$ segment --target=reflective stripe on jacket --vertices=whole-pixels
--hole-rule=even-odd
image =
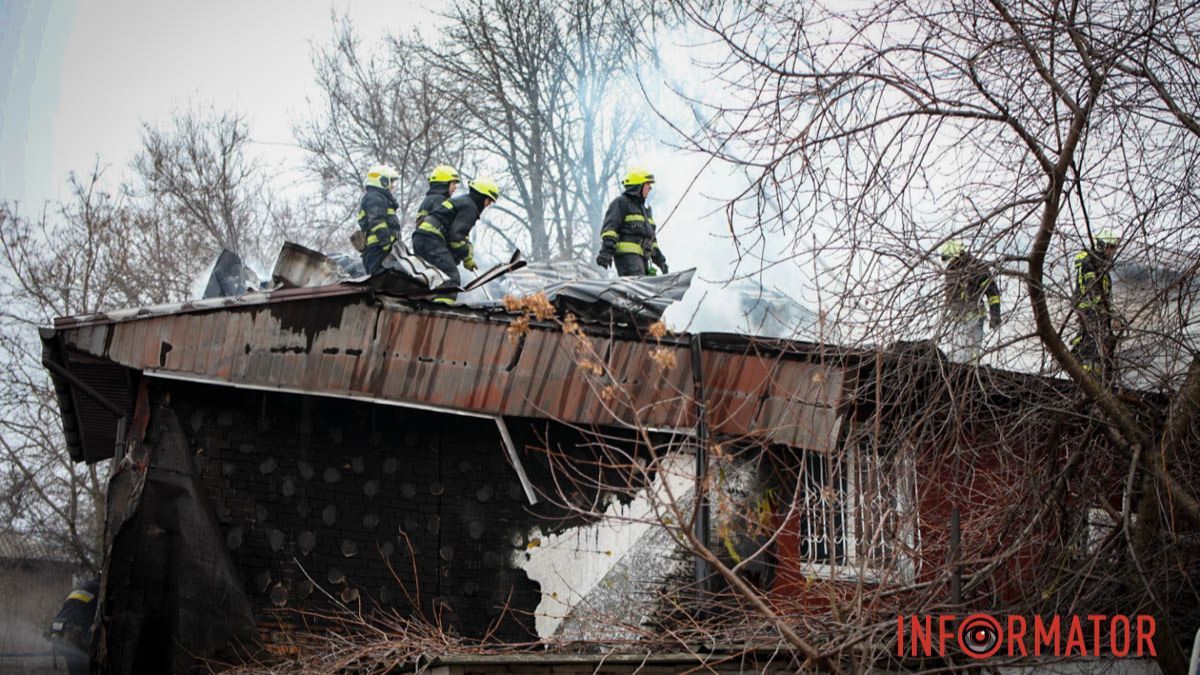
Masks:
[[[365,247],[381,246],[386,250],[390,249],[392,243],[399,237],[401,224],[396,215],[397,203],[392,194],[383,188],[369,186],[365,190],[358,215],[358,224],[365,237]]]
[[[471,256],[471,245],[468,238],[472,229],[479,220],[482,209],[482,195],[474,192],[467,193],[445,200],[433,207],[417,228],[419,232],[424,232],[441,237],[446,243],[456,261],[460,262]]]
[[[646,204],[641,194],[642,185],[628,187],[624,192],[611,202],[606,213],[601,233],[602,241],[602,251],[612,254],[633,254],[652,259],[656,262],[665,262],[665,257],[658,248],[655,223],[650,206]]]
[[[449,182],[439,182],[437,183],[431,183],[428,191],[419,206],[415,219],[418,226],[422,221],[432,210],[435,206],[449,198]]]
[[[990,314],[994,323],[1000,321],[1001,303],[1000,288],[993,274],[983,262],[967,253],[963,253],[951,261],[946,267],[945,305],[951,313],[961,318],[968,319],[984,316],[985,311],[981,305],[986,298],[987,305],[986,313]]]
[[[1107,311],[1110,305],[1111,289],[1111,281],[1109,273],[1109,263],[1102,255],[1092,251],[1083,250],[1076,253],[1073,262],[1074,293],[1076,308],[1083,310],[1098,310]]]

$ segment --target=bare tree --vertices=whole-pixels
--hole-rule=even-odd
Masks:
[[[513,205],[510,213],[533,259],[568,257],[595,248],[604,211],[630,147],[639,137],[645,117],[644,103],[630,84],[638,61],[638,42],[632,36],[638,12],[622,3],[490,0],[470,0],[457,4],[449,15],[451,25],[430,64],[445,74],[441,96],[468,132],[480,139],[478,165],[500,169],[507,182],[505,190]]]
[[[0,500],[8,525],[47,543],[91,569],[99,570],[99,540],[103,532],[105,481],[104,465],[77,465],[66,452],[56,397],[41,363],[41,349],[36,327],[50,323],[54,317],[80,314],[148,299],[139,288],[131,296],[120,271],[131,264],[133,225],[125,199],[102,188],[98,167],[86,180],[71,179],[72,201],[32,221],[20,216],[10,204],[0,204],[0,254],[5,267],[0,279],[0,302],[4,307],[4,327],[0,334],[0,350],[7,366],[0,380],[0,403],[5,411],[0,422],[0,446],[5,470],[0,478]]]
[[[309,233],[295,207],[265,194],[266,179],[248,154],[249,130],[236,115],[189,111],[176,116],[169,131],[146,126],[143,149],[133,162],[137,181],[107,188],[99,162],[86,178],[70,177],[71,199],[43,211],[36,219],[26,218],[7,202],[0,203],[0,303],[5,321],[0,334],[0,349],[8,366],[0,380],[0,467],[0,503],[13,527],[51,544],[95,570],[103,527],[106,465],[78,465],[67,456],[55,394],[42,364],[37,328],[51,323],[55,317],[83,315],[116,308],[181,301],[190,298],[195,281],[222,246],[259,260],[269,260],[283,232]]]
[[[144,126],[143,148],[132,164],[141,181],[137,197],[145,202],[153,217],[171,223],[179,248],[186,250],[213,250],[228,249],[248,259],[269,259],[278,243],[272,240],[274,212],[268,180],[258,163],[248,151],[250,130],[242,117],[234,113],[196,108],[177,112],[168,129]]]
[[[396,196],[404,213],[414,212],[432,166],[448,162],[469,178],[483,174],[498,175],[504,197],[478,236],[497,236],[507,248],[520,247],[536,260],[570,256],[595,248],[603,215],[631,145],[643,136],[647,109],[633,79],[638,65],[653,53],[636,31],[650,10],[626,3],[468,0],[451,7],[436,37],[422,34],[390,36],[369,52],[348,18],[335,19],[335,38],[314,56],[317,82],[322,92],[318,107],[295,129],[300,143],[310,154],[309,168],[320,182],[325,200],[336,204],[328,220],[341,223],[352,219],[363,169],[381,160],[395,165],[403,178]]]
[[[335,19],[333,40],[313,56],[316,80],[321,93],[320,107],[295,130],[300,144],[309,154],[308,168],[319,180],[323,197],[341,206],[332,208],[344,224],[355,214],[363,176],[370,165],[386,161],[396,167],[403,178],[395,194],[403,214],[413,215],[425,191],[429,171],[437,164],[461,165],[476,140],[459,127],[459,121],[438,96],[437,80],[443,75],[424,61],[423,52],[427,49],[418,36],[393,36],[368,54],[349,18]]]
[[[1192,182],[1200,137],[1192,115],[1196,64],[1190,53],[1200,17],[1192,6],[1105,1],[1071,3],[891,2],[859,10],[786,3],[680,5],[690,18],[724,45],[728,57],[712,71],[728,93],[709,105],[709,125],[689,138],[696,148],[748,171],[753,180],[728,210],[734,246],[756,265],[795,264],[811,272],[826,315],[846,330],[854,348],[937,336],[942,272],[931,253],[953,238],[991,259],[1005,281],[1007,324],[986,351],[984,362],[1070,379],[1071,386],[1056,396],[1032,398],[1041,411],[1095,420],[1095,432],[1123,453],[1109,470],[1123,476],[1125,505],[1104,515],[1116,529],[1095,555],[1067,556],[1087,535],[1085,512],[1107,508],[1100,478],[1077,500],[1059,504],[1076,519],[1061,537],[1058,565],[1040,576],[1024,600],[1037,609],[1073,581],[1079,608],[1120,596],[1126,611],[1150,605],[1160,624],[1159,663],[1167,673],[1185,668],[1174,630],[1190,624],[1179,608],[1196,604],[1175,572],[1196,573],[1194,553],[1183,541],[1200,526],[1195,484],[1196,414],[1200,377],[1195,330],[1198,252],[1193,238],[1200,207]],[[1125,359],[1102,377],[1083,368],[1068,346],[1075,332],[1070,257],[1104,227],[1123,231],[1115,276],[1133,269],[1161,270],[1163,282],[1124,297],[1118,339],[1142,344],[1139,360]],[[1046,479],[1055,495],[1076,478],[1090,445],[1081,442]],[[1023,503],[976,511],[994,522],[1018,522]],[[964,405],[989,391],[972,387],[950,392],[949,404]],[[986,583],[1003,563],[983,563],[973,583]],[[945,461],[965,462],[971,446],[960,446]],[[765,254],[764,240],[780,243],[783,255]],[[1107,591],[1085,591],[1087,575]],[[962,437],[963,419],[944,432]]]

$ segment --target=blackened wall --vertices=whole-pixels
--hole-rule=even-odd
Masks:
[[[527,532],[535,523],[516,474],[507,461],[495,424],[491,421],[345,400],[159,381],[152,395],[167,396],[189,437],[206,491],[262,626],[272,626],[289,615],[271,611],[276,608],[328,609],[332,604],[321,588],[357,610],[395,609],[407,614],[416,607],[466,635],[480,636],[503,614],[496,638],[522,641],[534,638],[532,613],[540,598],[538,585],[508,563],[517,550],[525,550]]]

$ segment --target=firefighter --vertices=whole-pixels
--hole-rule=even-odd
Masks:
[[[55,653],[64,655],[70,675],[85,675],[89,672],[91,640],[91,631],[98,604],[99,579],[91,579],[69,594],[55,617],[48,635],[53,645]]]
[[[429,189],[422,201],[416,216],[416,225],[420,225],[421,221],[428,215],[435,206],[451,197],[457,189],[460,180],[457,172],[453,167],[446,165],[439,165],[433,169],[429,177]]]
[[[983,337],[985,316],[989,318],[990,328],[994,331],[999,328],[1001,321],[1001,301],[999,284],[986,264],[968,252],[961,241],[951,240],[942,245],[939,251],[945,265],[944,304],[946,320],[950,334],[950,360],[957,362],[973,362],[978,358]]]
[[[664,273],[668,272],[667,262],[657,243],[655,225],[651,209],[646,203],[654,181],[654,175],[645,169],[632,169],[623,180],[624,191],[609,204],[602,228],[602,247],[595,261],[603,268],[609,268],[615,260],[618,276],[643,276],[655,274],[654,268],[649,265],[650,260]]]
[[[364,193],[358,214],[358,225],[364,237],[364,247],[362,253],[362,258],[367,274],[374,274],[378,272],[384,259],[390,251],[393,243],[399,238],[401,225],[396,213],[398,204],[392,193],[400,176],[393,167],[385,164],[371,166],[364,180]]]
[[[1095,236],[1091,247],[1076,253],[1073,260],[1073,296],[1075,310],[1079,325],[1079,332],[1072,342],[1072,353],[1087,372],[1098,374],[1109,370],[1115,349],[1115,337],[1113,331],[1114,314],[1111,302],[1111,284],[1110,271],[1119,241],[1118,237],[1112,230],[1104,229]]]
[[[477,265],[473,256],[473,249],[468,237],[484,209],[499,199],[499,188],[493,180],[485,177],[478,177],[468,182],[468,193],[447,199],[432,208],[427,216],[422,218],[412,236],[413,252],[446,274],[452,286],[458,286],[462,283],[457,267],[460,262],[467,271],[476,271]],[[452,305],[455,301],[456,293],[444,292],[433,296],[433,302]]]

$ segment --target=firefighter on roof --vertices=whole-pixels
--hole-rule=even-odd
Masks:
[[[990,318],[989,326],[994,332],[1001,324],[1000,288],[993,274],[986,264],[968,252],[961,241],[951,240],[941,246],[939,252],[945,265],[944,306],[950,345],[949,357],[952,361],[964,363],[977,360],[983,339],[985,317]]]
[[[467,271],[476,271],[477,265],[473,256],[473,249],[468,237],[484,209],[500,198],[499,188],[493,180],[485,177],[479,177],[468,182],[468,193],[447,199],[432,208],[427,216],[422,218],[412,236],[413,252],[446,274],[453,286],[461,285],[461,278],[457,269],[459,262]],[[445,292],[435,296],[432,301],[446,304],[454,304],[456,293]]]
[[[429,188],[418,209],[415,224],[419,226],[422,221],[431,211],[434,207],[452,196],[458,187],[460,180],[459,175],[455,169],[447,165],[439,165],[433,169],[429,177]]]
[[[385,164],[371,166],[364,180],[364,193],[358,214],[358,225],[365,239],[362,258],[367,274],[374,274],[378,272],[383,261],[400,235],[401,224],[396,215],[398,204],[392,193],[400,176],[394,168]]]
[[[623,184],[625,189],[608,207],[601,231],[602,245],[595,262],[602,267],[609,268],[615,260],[618,276],[643,276],[655,274],[654,268],[649,265],[651,261],[664,273],[668,272],[667,262],[657,243],[655,224],[651,209],[646,202],[654,181],[654,175],[645,169],[633,169],[624,177]]]
[[[1073,287],[1074,305],[1079,327],[1078,335],[1072,340],[1072,352],[1086,371],[1096,374],[1110,370],[1115,349],[1115,339],[1113,331],[1114,314],[1111,299],[1111,283],[1110,272],[1119,242],[1118,236],[1111,230],[1105,229],[1097,234],[1090,248],[1077,252],[1073,258]]]

